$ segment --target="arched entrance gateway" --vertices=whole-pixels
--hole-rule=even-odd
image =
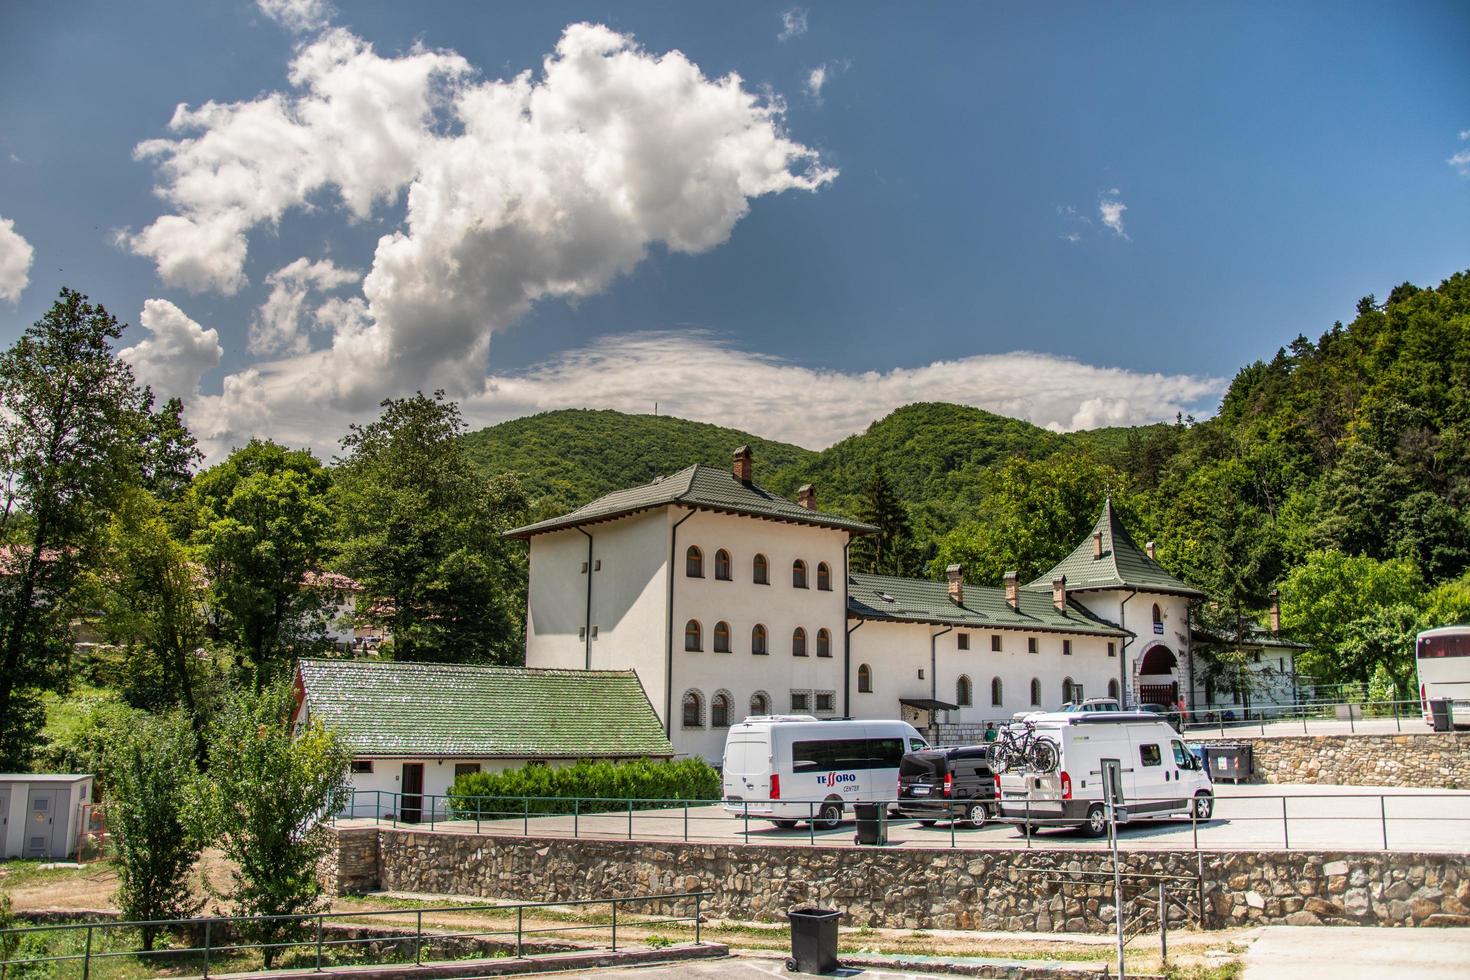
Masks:
[[[1173,707],[1178,705],[1180,700],[1177,657],[1166,647],[1160,644],[1148,648],[1141,657],[1138,673],[1138,703],[1143,704],[1155,704]]]

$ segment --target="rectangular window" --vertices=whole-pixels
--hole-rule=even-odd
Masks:
[[[1162,757],[1160,748],[1157,744],[1149,743],[1139,745],[1140,756],[1140,760],[1143,766],[1148,767],[1156,767],[1161,765]]]
[[[481,765],[478,763],[456,763],[454,766],[454,776],[456,780],[463,776],[481,772]]]
[[[370,760],[355,760],[351,761],[351,773],[356,774],[371,774],[373,771],[373,762]]]
[[[833,694],[829,692],[819,692],[815,694],[815,704],[817,712],[831,712],[833,709]]]
[[[594,561],[593,570],[596,571],[602,571],[602,559],[598,559]]]
[[[1034,654],[1038,652],[1038,641],[1036,637],[1027,637],[1027,647],[1028,653]]]
[[[586,636],[587,630],[585,626],[579,627],[578,634],[578,640],[585,640]]]
[[[962,632],[957,634],[957,648],[960,650],[969,650],[969,634]]]
[[[1068,655],[1069,657],[1072,653],[1071,639],[1064,639],[1062,642],[1062,649],[1063,655]]]
[[[581,573],[586,574],[589,568],[587,561],[583,561],[581,564]]]
[[[991,634],[991,648],[992,652],[1002,652],[1002,637],[998,634]]]
[[[597,639],[599,632],[599,627],[595,625],[591,627],[591,635],[592,639]]]
[[[791,709],[794,711],[799,711],[803,712],[809,710],[810,702],[810,697],[808,692],[797,692],[793,691],[790,696],[791,702]]]
[[[1107,645],[1107,654],[1110,658],[1116,656],[1116,652],[1115,643],[1109,642]]]

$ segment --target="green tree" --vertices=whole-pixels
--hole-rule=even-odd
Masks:
[[[1404,657],[1412,657],[1412,638],[1423,583],[1413,563],[1403,558],[1384,561],[1367,557],[1353,557],[1334,550],[1313,551],[1304,564],[1292,570],[1281,585],[1282,627],[1312,649],[1300,659],[1305,672],[1325,681],[1367,682],[1378,663],[1385,663],[1397,679],[1403,681]]]
[[[878,466],[864,489],[857,508],[858,519],[878,527],[877,533],[854,537],[850,554],[850,564],[853,570],[873,574],[903,576],[917,573],[913,537],[907,510],[892,486],[885,469]]]
[[[153,397],[151,390],[145,388],[144,399],[147,416],[141,443],[141,485],[160,500],[172,503],[180,499],[189,486],[194,469],[203,457],[192,434],[182,419],[183,403],[179,398],[170,398],[158,412],[152,411]]]
[[[348,782],[350,754],[333,733],[314,720],[293,729],[294,693],[291,684],[279,681],[258,692],[244,690],[220,709],[211,728],[209,778],[202,783],[201,798],[204,824],[232,866],[228,897],[236,914],[254,917],[304,915],[324,908],[317,867],[330,845],[329,816],[336,811]],[[276,943],[287,941],[294,931],[283,922],[257,919],[246,928],[255,942]],[[277,950],[265,950],[266,968],[272,967]]]
[[[137,472],[136,443],[146,412],[129,368],[113,356],[112,347],[124,329],[112,315],[77,292],[64,288],[52,308],[0,357],[0,490],[4,495],[0,519],[0,665],[0,768],[23,769],[34,747],[38,691],[61,682],[69,648],[69,604],[79,571],[87,565],[107,508]]]
[[[190,491],[200,526],[193,537],[209,577],[211,601],[220,613],[220,632],[248,658],[258,687],[283,668],[292,654],[322,642],[328,598],[324,592],[307,586],[308,573],[321,569],[329,552],[334,520],[329,504],[330,476],[310,452],[289,450],[270,441],[254,440],[196,478]]]
[[[526,501],[514,477],[482,478],[466,454],[460,436],[464,426],[457,406],[437,391],[431,399],[421,393],[407,399],[383,401],[381,417],[365,426],[354,425],[341,443],[347,455],[341,462],[334,489],[341,521],[341,568],[363,587],[358,616],[390,630],[395,658],[515,663],[523,656],[525,577],[524,547],[503,538],[501,532],[518,524],[526,512]]]
[[[203,902],[192,894],[188,878],[200,851],[199,822],[191,817],[197,775],[192,763],[193,738],[188,721],[176,715],[152,715],[140,720],[110,751],[108,820],[116,845],[116,866],[119,879],[117,902],[125,920],[183,919],[197,913]],[[152,950],[159,927],[145,926],[141,929],[143,950]]]

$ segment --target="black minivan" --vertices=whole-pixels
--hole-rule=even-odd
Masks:
[[[993,813],[996,794],[994,777],[986,759],[988,747],[982,746],[929,749],[905,754],[900,762],[897,811],[901,816],[917,818],[921,825],[928,826],[939,820],[963,821],[973,827],[983,826]]]

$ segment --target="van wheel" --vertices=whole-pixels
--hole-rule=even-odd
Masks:
[[[835,828],[839,825],[843,812],[843,805],[839,802],[829,801],[823,803],[819,808],[816,818],[812,821],[816,829],[826,830]]]
[[[1201,791],[1193,799],[1193,815],[1198,820],[1210,820],[1213,810],[1213,798],[1208,792]]]
[[[919,826],[924,827],[931,827],[935,825],[937,821],[930,819],[922,819],[917,821]]]
[[[1104,837],[1107,833],[1107,815],[1104,807],[1100,804],[1094,804],[1087,810],[1086,821],[1082,828],[1087,836],[1095,838]]]
[[[966,821],[970,827],[978,829],[984,826],[989,817],[989,810],[985,803],[971,803],[968,808]]]
[[[773,824],[778,828],[786,830],[797,828],[798,821],[794,820],[772,820]]]

